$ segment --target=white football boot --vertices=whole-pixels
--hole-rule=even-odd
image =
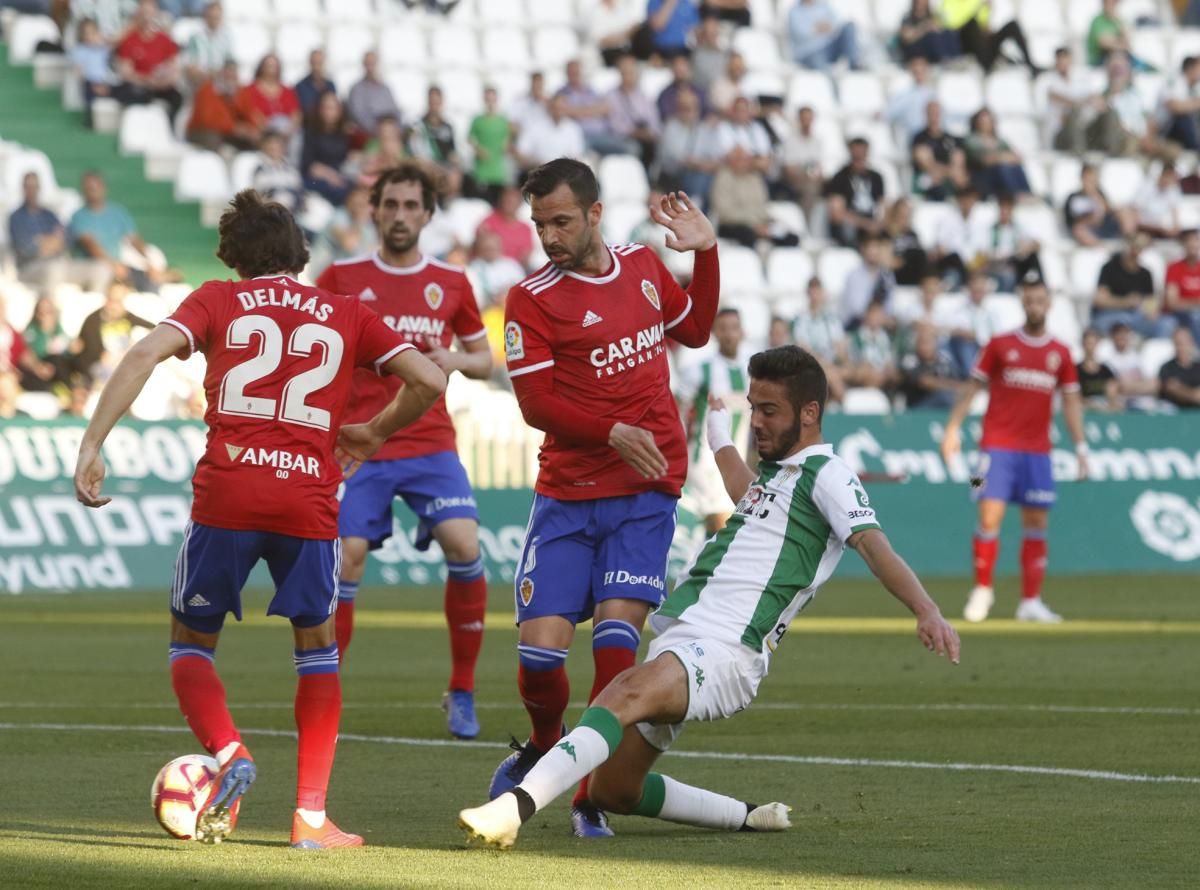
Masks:
[[[471,838],[480,840],[489,845],[504,850],[511,848],[515,842],[522,823],[519,811],[517,797],[511,793],[504,793],[495,799],[478,807],[461,810],[458,817],[458,824]]]
[[[759,806],[748,813],[745,824],[746,828],[759,832],[780,831],[790,828],[791,824],[788,814],[792,811],[791,807],[781,803],[775,802]]]
[[[994,602],[994,593],[993,588],[989,586],[978,585],[972,589],[963,613],[964,617],[968,622],[977,623],[984,621],[988,616]]]
[[[1022,599],[1016,611],[1016,621],[1046,624],[1061,624],[1064,618],[1050,609],[1040,597]]]

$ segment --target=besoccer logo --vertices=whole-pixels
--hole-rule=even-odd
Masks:
[[[429,283],[424,290],[424,297],[426,302],[431,309],[435,311],[439,309],[444,299],[444,292],[441,286],[436,283]]]
[[[661,310],[661,302],[657,291],[654,285],[648,279],[643,279],[641,283],[641,290],[643,294],[653,307],[657,310]]]

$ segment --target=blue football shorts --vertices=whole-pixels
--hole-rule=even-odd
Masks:
[[[614,598],[642,600],[657,609],[665,595],[668,558],[676,523],[676,497],[656,491],[633,495],[571,502],[536,494],[515,583],[517,625],[528,619],[558,615],[576,624],[591,618],[596,604]]]
[[[988,449],[980,454],[979,474],[983,479],[983,483],[974,493],[976,500],[993,499],[1030,507],[1050,509],[1056,501],[1056,491],[1049,454],[999,449]]]
[[[223,529],[189,521],[177,558],[171,592],[171,613],[185,626],[202,634],[220,631],[227,613],[232,613],[239,622],[242,617],[241,592],[251,571],[260,559],[265,560],[277,591],[267,609],[267,614],[287,617],[296,627],[312,627],[322,624],[334,613],[341,565],[341,545],[339,539],[325,540],[309,539],[268,532]]]
[[[460,518],[479,519],[476,501],[464,468],[456,452],[446,451],[420,457],[366,462],[344,484],[339,514],[339,533],[341,537],[355,537],[367,539],[371,550],[379,549],[393,533],[392,503],[396,497],[402,498],[418,519],[417,549],[424,551],[431,545],[433,528],[447,519]]]

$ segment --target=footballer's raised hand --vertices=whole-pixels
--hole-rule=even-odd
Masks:
[[[683,191],[666,193],[658,202],[650,204],[650,215],[655,222],[667,228],[666,247],[679,252],[708,250],[717,243],[715,230],[706,216],[695,206],[687,195]]]
[[[922,643],[926,649],[939,655],[947,657],[952,664],[959,665],[961,646],[960,640],[956,631],[944,618],[939,611],[935,609],[918,617],[917,632]]]
[[[665,475],[668,469],[667,461],[657,446],[652,433],[645,429],[627,424],[617,423],[612,428],[609,435],[609,445],[614,448],[625,462],[631,466],[645,479],[657,479]]]
[[[373,456],[386,441],[387,437],[379,434],[370,423],[344,425],[339,430],[334,451],[335,459],[342,470],[344,478],[350,478],[360,468],[361,464]]]
[[[722,400],[710,394],[708,398],[708,406],[709,410],[706,419],[706,436],[710,449],[715,453],[725,447],[734,445],[731,432],[731,415]]]
[[[111,497],[101,497],[101,492],[106,470],[99,450],[85,444],[81,447],[74,475],[74,483],[77,500],[85,506],[96,508],[103,506],[111,501]]]
[[[944,461],[949,465],[952,461],[961,451],[961,437],[958,427],[950,424],[945,427],[942,439],[940,451]]]

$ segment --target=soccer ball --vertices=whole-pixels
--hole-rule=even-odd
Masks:
[[[194,839],[199,809],[207,798],[212,780],[220,769],[217,760],[207,755],[190,754],[174,758],[160,770],[152,785],[151,800],[152,808],[159,823],[170,836],[183,840]]]

